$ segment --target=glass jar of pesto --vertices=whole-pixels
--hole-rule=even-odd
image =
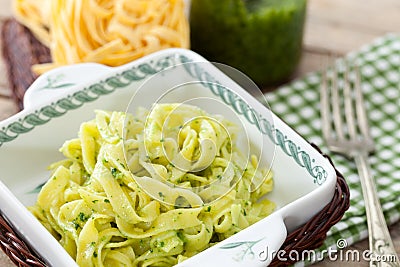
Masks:
[[[290,76],[297,66],[301,55],[303,31],[306,11],[306,0],[192,0],[190,12],[191,49],[211,61],[227,64],[243,72],[259,85],[273,85],[284,81]]]

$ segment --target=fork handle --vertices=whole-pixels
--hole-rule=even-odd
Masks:
[[[390,235],[383,213],[377,193],[376,186],[371,171],[370,165],[368,161],[368,154],[364,153],[359,153],[354,156],[354,159],[357,166],[360,177],[365,204],[369,236],[369,243],[371,259],[370,260],[370,266],[400,266],[400,263],[392,241]],[[383,259],[387,260],[389,256],[392,262],[384,262]]]

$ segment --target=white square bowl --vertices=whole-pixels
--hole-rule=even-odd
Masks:
[[[265,266],[272,260],[271,255],[264,255],[266,247],[270,253],[278,251],[286,237],[288,232],[305,223],[323,208],[333,197],[336,181],[336,174],[332,165],[304,139],[246,91],[212,64],[192,51],[181,49],[166,49],[117,68],[111,68],[96,64],[80,64],[59,68],[42,75],[27,91],[24,102],[25,110],[0,123],[0,208],[2,213],[38,254],[51,266],[75,266],[75,262],[25,207],[35,203],[39,187],[49,178],[48,165],[62,157],[58,150],[65,140],[76,137],[80,124],[93,118],[95,109],[125,111],[135,93],[134,102],[149,108],[167,89],[179,84],[187,83],[185,89],[165,95],[163,102],[181,102],[194,97],[206,97],[224,104],[236,113],[237,118],[227,118],[243,123],[252,144],[264,163],[272,168],[274,175],[274,190],[267,197],[277,204],[277,209],[269,216],[229,238],[183,262],[178,266]],[[198,104],[210,113],[217,113],[222,110],[218,105],[205,101]],[[251,244],[250,250],[239,259],[235,256],[242,251],[239,244]],[[152,80],[153,75],[160,71],[165,73]],[[148,90],[137,90],[142,86],[148,86]],[[193,62],[188,65],[182,63]]]

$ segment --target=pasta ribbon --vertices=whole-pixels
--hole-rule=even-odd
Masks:
[[[243,157],[235,144],[237,126],[219,116],[213,116],[194,106],[173,103],[155,105],[152,110],[139,109],[138,114],[97,110],[94,120],[82,123],[77,138],[66,141],[60,150],[65,156],[64,160],[51,164],[52,175],[40,191],[35,205],[29,209],[76,261],[79,266],[173,266],[262,219],[274,211],[275,204],[264,196],[273,189],[272,172],[259,167],[256,156]],[[211,149],[204,149],[204,139],[213,144]],[[255,180],[258,186],[253,189]],[[185,162],[182,167],[179,160]]]
[[[189,48],[189,28],[188,21],[184,13],[184,0],[178,0],[48,0],[14,0],[13,4],[15,17],[24,25],[30,29],[40,42],[50,48],[53,63],[41,64],[33,66],[33,70],[40,74],[55,67],[68,64],[83,62],[95,62],[112,66],[119,66],[153,52],[167,48],[176,47]]]

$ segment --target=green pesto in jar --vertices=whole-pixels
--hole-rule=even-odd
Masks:
[[[211,61],[227,64],[243,72],[259,85],[270,85],[282,82],[294,71],[300,59],[306,7],[306,0],[192,0],[190,16],[191,38],[191,49]]]

